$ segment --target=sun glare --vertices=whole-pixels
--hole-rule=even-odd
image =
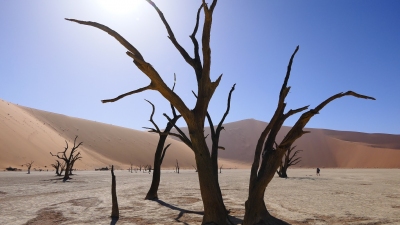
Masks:
[[[99,1],[99,3],[101,6],[101,7],[110,12],[117,14],[126,14],[131,12],[137,8],[140,3],[140,1],[136,0],[101,0],[103,1]]]

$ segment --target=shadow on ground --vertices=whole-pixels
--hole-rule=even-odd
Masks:
[[[204,212],[202,211],[195,211],[183,209],[176,206],[170,204],[158,199],[159,200],[153,200],[163,206],[167,207],[173,210],[179,211],[179,213],[177,217],[176,216],[175,221],[180,222],[186,225],[188,225],[189,224],[180,220],[182,216],[186,213],[192,214],[203,215],[204,215]],[[230,215],[228,215],[230,221],[235,224],[242,224],[243,221],[240,219]]]

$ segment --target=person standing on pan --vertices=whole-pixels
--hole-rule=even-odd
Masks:
[[[316,172],[317,170],[316,175],[319,176],[320,176],[320,169],[318,167],[317,169]]]

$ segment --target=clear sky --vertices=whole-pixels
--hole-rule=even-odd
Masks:
[[[289,83],[292,88],[287,99],[287,109],[308,105],[312,108],[333,94],[349,90],[375,97],[376,101],[345,97],[337,100],[326,107],[309,122],[308,127],[376,133],[400,134],[400,0],[354,0],[318,1],[219,0],[215,10],[211,37],[212,59],[212,79],[216,79],[223,72],[223,78],[212,100],[209,110],[216,124],[225,111],[227,95],[232,85],[237,84],[233,94],[231,111],[225,122],[231,122],[251,118],[268,122],[276,107],[279,90],[285,75],[288,61],[296,46],[300,44],[300,49],[295,58]],[[154,9],[145,0],[133,0],[120,7],[113,1],[57,1],[45,0],[29,1],[0,1],[0,98],[17,104],[66,115],[142,130],[142,126],[152,126],[148,121],[152,108],[144,99],[152,101],[156,106],[155,120],[161,128],[167,123],[161,113],[171,113],[168,103],[156,91],[148,91],[125,98],[114,103],[101,104],[100,100],[115,97],[123,93],[148,85],[150,80],[137,69],[118,42],[106,33],[98,29],[66,21],[64,17],[98,22],[110,27],[122,35],[141,52],[145,59],[154,66],[169,85],[173,85],[173,73],[177,75],[176,91],[191,109],[196,101],[190,90],[196,90],[194,71],[183,59],[167,37],[166,29]],[[155,0],[171,26],[179,42],[192,54],[193,47],[189,37],[193,30],[196,13],[201,1],[189,0]],[[284,124],[293,125],[298,116],[294,116]],[[178,125],[185,126],[182,118]]]

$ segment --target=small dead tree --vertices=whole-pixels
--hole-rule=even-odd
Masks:
[[[114,173],[113,165],[111,166],[112,184],[111,190],[112,198],[112,207],[111,218],[117,219],[118,217],[119,219],[119,210],[117,197],[116,190],[116,179]]]
[[[196,167],[192,165],[192,166],[195,170],[195,172],[198,172]]]
[[[67,152],[68,148],[68,143],[66,140],[66,146],[64,151],[54,154],[50,152],[51,155],[58,158],[59,159],[63,160],[65,164],[65,172],[63,180],[65,181],[71,178],[69,177],[74,164],[76,161],[77,160],[82,158],[80,152],[76,152],[79,147],[83,142],[81,142],[77,145],[76,146],[76,141],[78,137],[77,135],[74,140],[74,145],[71,150],[68,156]]]
[[[56,173],[57,176],[61,176],[63,171],[64,171],[65,167],[65,163],[63,162],[61,162],[58,160],[57,159],[55,164],[51,164],[51,165],[54,169],[55,167]]]
[[[272,179],[280,164],[285,153],[296,140],[308,132],[302,130],[313,116],[317,114],[328,104],[334,100],[346,96],[353,96],[359,98],[376,100],[368,96],[358,94],[352,91],[348,91],[344,93],[339,93],[330,97],[324,101],[315,108],[303,113],[294,125],[279,144],[276,143],[276,137],[284,122],[287,118],[297,113],[307,110],[309,106],[302,107],[294,110],[290,110],[285,113],[286,104],[285,99],[288,94],[290,89],[287,85],[289,78],[294,57],[300,47],[298,45],[290,59],[284,81],[280,91],[278,103],[276,110],[269,123],[261,134],[256,146],[255,154],[251,170],[248,199],[245,203],[245,213],[243,223],[244,225],[263,224],[275,224],[276,219],[269,214],[264,201],[264,195],[266,187]]]
[[[146,100],[152,107],[152,112],[150,116],[150,120],[149,121],[153,124],[154,128],[143,127],[150,130],[149,132],[159,133],[159,139],[155,153],[154,158],[154,164],[152,183],[148,192],[146,195],[145,199],[149,200],[153,200],[158,199],[158,190],[160,181],[161,171],[161,165],[163,161],[165,154],[167,150],[171,144],[169,144],[164,147],[167,138],[171,130],[174,126],[177,121],[181,116],[176,114],[175,108],[171,105],[173,116],[172,120],[169,121],[162,132],[152,118],[155,112],[155,107],[153,103],[147,100]],[[172,89],[173,91],[176,83],[176,77],[174,73],[174,84]]]
[[[220,169],[220,173],[222,173],[222,171],[223,165],[221,165]]]
[[[179,167],[178,160],[176,160],[175,171],[178,175],[179,173]]]
[[[28,169],[27,174],[30,174],[30,170],[32,166],[32,164],[35,162],[33,161],[30,162],[23,165],[26,165]]]
[[[289,147],[289,148],[286,152],[282,160],[278,170],[277,173],[281,178],[287,178],[287,170],[290,166],[298,164],[301,160],[301,157],[296,157],[297,154],[304,150],[300,150],[292,151],[297,147],[295,146],[293,147]],[[293,152],[293,154],[291,153]]]

